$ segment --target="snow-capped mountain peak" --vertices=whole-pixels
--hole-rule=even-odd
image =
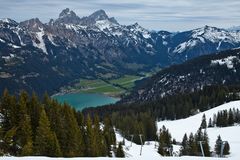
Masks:
[[[224,29],[216,28],[217,27],[204,26],[206,27],[196,29],[192,31],[192,37],[195,38],[203,37],[199,39],[203,40],[202,38],[203,38],[212,42],[217,42],[222,41],[227,42],[225,41],[231,42],[235,42],[236,40],[236,36],[238,37],[240,36],[240,32],[230,32]]]

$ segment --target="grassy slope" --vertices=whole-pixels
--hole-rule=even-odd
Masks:
[[[62,90],[64,92],[73,92],[92,93],[96,93],[109,95],[114,96],[119,96],[123,94],[128,93],[135,85],[135,81],[139,80],[145,77],[149,77],[161,69],[158,68],[156,68],[149,72],[142,72],[141,75],[143,76],[131,75],[125,75],[119,78],[107,80],[97,79],[93,80],[87,79],[80,79],[72,85],[63,87]]]

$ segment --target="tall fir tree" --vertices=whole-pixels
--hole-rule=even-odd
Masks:
[[[107,149],[106,142],[101,129],[100,130],[99,118],[96,114],[94,117],[94,132],[96,144],[98,147],[96,149],[96,156],[106,156],[107,154]]]
[[[189,144],[187,135],[185,132],[182,142],[181,154],[184,155],[189,155]]]
[[[41,110],[39,121],[39,124],[36,130],[36,137],[34,143],[34,151],[35,155],[49,156],[53,156],[56,154],[52,152],[57,149],[56,148],[52,148],[54,143],[59,143],[57,142],[53,142],[55,141],[53,132],[52,132],[50,127],[50,123],[47,116],[45,111],[43,107]],[[57,147],[57,144],[54,146]]]
[[[208,128],[207,127],[206,117],[204,113],[202,117],[202,121],[200,127],[200,128],[204,129]]]
[[[217,138],[215,145],[215,149],[214,147],[215,152],[219,157],[221,153],[222,140],[220,134]]]
[[[232,109],[230,109],[228,115],[228,125],[231,126],[234,124],[234,115]]]
[[[22,91],[20,94],[18,106],[18,117],[19,123],[17,129],[16,140],[15,140],[18,146],[22,146],[19,148],[22,148],[18,151],[18,155],[24,156],[28,156],[32,154],[33,147],[32,144],[33,144],[32,139],[32,132],[31,121],[30,117],[27,112],[27,104],[28,96],[26,92]]]
[[[230,153],[230,146],[228,142],[226,141],[224,145],[223,154],[224,155],[229,155]]]
[[[214,127],[214,125],[212,119],[210,117],[208,124],[209,129],[210,128]]]
[[[93,125],[90,115],[87,115],[86,122],[86,150],[87,156],[92,157],[94,157],[96,152],[96,148],[97,149],[95,138],[96,139],[94,134]]]
[[[189,138],[189,149],[190,147],[189,151],[189,155],[194,156],[198,155],[198,148],[196,142],[194,138],[193,133],[190,133]]]
[[[118,145],[116,153],[116,157],[121,157],[121,158],[125,157],[125,155],[123,149],[121,141]]]
[[[41,111],[40,103],[37,96],[35,92],[33,92],[29,102],[28,105],[28,114],[29,114],[31,119],[31,123],[33,135],[36,135],[36,129],[38,126],[39,119]]]
[[[112,148],[111,149],[112,144],[114,147],[116,143],[116,139],[114,129],[111,122],[110,118],[107,115],[104,119],[104,124],[103,133],[105,140],[107,148],[108,156],[110,157],[112,156],[111,152]]]
[[[82,156],[84,155],[84,151],[85,147],[83,141],[83,136],[78,125],[73,109],[71,108],[66,104],[64,104],[63,110],[64,116],[64,120],[65,138],[65,142],[62,146],[63,155],[67,157]]]
[[[158,153],[162,155],[163,156],[169,156],[170,154],[170,149],[172,146],[171,134],[169,133],[168,128],[167,130],[165,126],[161,126],[163,127],[160,130],[159,140],[159,144]]]
[[[209,138],[207,132],[207,131],[205,128],[203,135],[203,140],[204,144],[203,142],[203,148],[205,156],[210,157],[211,155],[209,143]]]

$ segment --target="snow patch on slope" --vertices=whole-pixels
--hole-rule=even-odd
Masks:
[[[219,64],[220,65],[226,65],[229,69],[233,69],[234,67],[234,61],[236,61],[240,62],[239,58],[235,56],[230,56],[222,59],[212,60],[211,63],[213,65]]]
[[[186,42],[184,42],[180,44],[175,48],[173,52],[176,53],[181,53],[187,50],[188,49],[190,49],[198,44],[198,41],[196,40],[191,40],[193,39],[190,40]]]
[[[21,47],[22,46],[26,46],[26,44],[24,44],[20,35],[19,36],[19,31],[22,29],[18,28],[17,29],[17,30],[13,32],[16,33],[19,39]]]
[[[19,48],[21,48],[21,46],[18,46],[11,43],[9,43],[8,46],[9,46],[16,49]]]
[[[6,43],[6,41],[0,38],[0,41],[4,43]]]
[[[42,50],[45,54],[48,54],[44,41],[43,36],[44,36],[44,32],[42,28],[40,28],[40,32],[36,32],[36,37],[39,41],[39,43],[37,43],[33,41],[33,45],[38,48]]]
[[[96,22],[96,26],[102,31],[105,29],[110,29],[112,27],[116,26],[116,24],[114,24],[108,20],[99,20],[97,21]]]

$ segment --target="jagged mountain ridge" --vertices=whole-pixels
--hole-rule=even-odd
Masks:
[[[67,8],[62,11],[57,19],[52,19],[47,23],[43,23],[37,18],[32,19],[18,23],[10,19],[5,19],[0,21],[0,81],[1,85],[0,90],[6,87],[13,91],[21,89],[34,90],[40,93],[46,90],[51,93],[72,80],[82,77],[87,78],[105,78],[104,75],[116,76],[128,73],[135,73],[139,71],[147,70],[159,64],[162,67],[176,63],[181,63],[188,59],[196,57],[200,55],[213,53],[217,50],[223,50],[240,46],[240,32],[236,31],[231,32],[207,26],[202,28],[191,31],[176,33],[172,33],[165,31],[151,32],[136,23],[128,26],[119,24],[113,16],[109,18],[105,11],[101,10],[95,12],[89,16],[80,18],[74,12]],[[35,85],[43,81],[53,85]],[[218,36],[214,36],[208,36],[211,32]],[[50,83],[55,80],[58,83]]]
[[[218,54],[214,55],[205,55],[186,62],[182,64],[170,66],[170,67],[162,70],[152,77],[142,82],[141,81],[141,85],[137,85],[134,91],[129,95],[123,98],[121,103],[140,102],[154,101],[165,96],[192,92],[203,89],[204,86],[221,85],[231,86],[232,85],[239,85],[240,79],[240,49],[232,49],[234,50],[223,51]]]

